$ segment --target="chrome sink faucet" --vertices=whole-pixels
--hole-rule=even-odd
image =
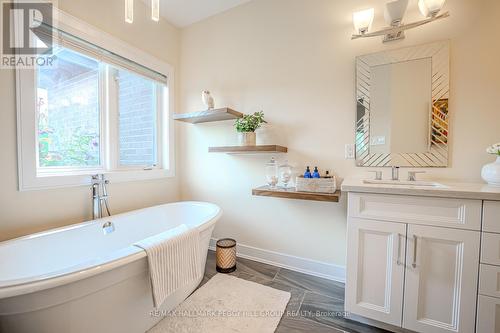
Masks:
[[[103,217],[103,202],[108,216],[112,216],[111,215],[108,202],[108,196],[106,186],[110,182],[104,178],[106,177],[102,174],[100,175],[93,175],[91,179],[92,189],[93,214],[93,219],[98,219]]]
[[[392,169],[392,180],[395,181],[399,180],[399,166],[393,166]]]

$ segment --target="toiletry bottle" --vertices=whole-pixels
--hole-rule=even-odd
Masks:
[[[329,178],[327,179],[334,178],[330,175],[330,171],[328,169],[325,173],[324,179],[325,178]]]
[[[317,165],[314,169],[314,171],[312,175],[312,178],[320,178],[320,174],[318,170],[318,169]]]
[[[311,171],[310,173],[310,168],[308,165],[304,174],[304,178],[312,178]]]

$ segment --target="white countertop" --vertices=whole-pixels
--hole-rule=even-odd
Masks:
[[[445,186],[443,187],[416,186],[377,184],[370,184],[364,183],[362,178],[348,178],[343,181],[341,188],[342,192],[350,192],[373,193],[387,194],[408,195],[452,198],[488,200],[500,201],[500,187],[491,186],[483,183],[457,183],[435,180],[437,182]]]

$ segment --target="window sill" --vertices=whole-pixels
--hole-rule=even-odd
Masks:
[[[106,172],[94,170],[86,172],[80,172],[71,174],[55,175],[46,174],[28,179],[23,178],[20,182],[19,187],[19,191],[25,191],[62,188],[82,186],[90,186],[91,182],[91,175],[98,173],[104,174],[111,183],[116,183],[138,181],[175,177],[175,170],[157,169],[151,170],[138,170],[116,171]]]
[[[175,176],[174,170],[158,169],[153,169],[151,170],[134,170],[106,172],[104,173],[107,179],[111,182],[126,182],[135,181],[156,179],[167,178],[171,178]]]

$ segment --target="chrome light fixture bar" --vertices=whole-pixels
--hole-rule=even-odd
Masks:
[[[372,32],[369,31],[373,20],[374,12],[374,8],[353,13],[353,22],[355,29],[355,34],[352,35],[352,39],[380,36],[384,36],[384,42],[405,38],[405,31],[434,21],[449,17],[449,12],[439,14],[446,0],[419,0],[418,6],[421,13],[426,19],[406,24],[402,23],[408,4],[408,0],[396,0],[386,4],[384,15],[385,20],[389,25],[389,27]]]

